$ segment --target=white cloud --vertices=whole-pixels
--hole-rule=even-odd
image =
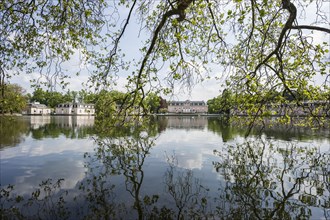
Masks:
[[[209,157],[213,155],[214,146],[221,142],[221,138],[215,134],[201,130],[190,130],[188,131],[184,129],[168,129],[157,139],[156,143],[157,147],[154,149],[152,154],[159,158],[161,160],[166,161],[166,157],[164,155],[164,151],[168,157],[174,155],[178,163],[178,167],[189,169],[202,169],[204,165],[204,160]],[[208,143],[205,143],[205,140],[208,140]]]

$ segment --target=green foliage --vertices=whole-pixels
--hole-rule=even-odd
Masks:
[[[106,135],[108,131],[111,135],[117,129],[121,130],[122,127],[125,132],[125,130],[140,124],[144,119],[140,116],[144,114],[144,108],[140,107],[144,103],[141,103],[142,99],[134,94],[124,93],[114,90],[111,91],[103,90],[97,94],[97,100],[95,105],[96,113],[96,124],[99,132]]]
[[[234,100],[234,96],[229,90],[225,89],[222,94],[222,95],[219,96],[207,101],[209,114],[210,113],[213,114],[213,113],[220,114],[225,114],[229,115],[231,110],[233,109],[235,105]]]
[[[36,88],[33,93],[30,99],[31,102],[38,102],[52,108],[55,108],[58,104],[70,102],[88,103],[92,103],[95,104],[97,99],[97,94],[85,91],[86,90],[80,90],[79,92],[75,91],[71,91],[69,90],[64,94],[59,92],[51,91],[44,91],[44,90],[40,88]]]
[[[70,102],[91,103],[95,104],[96,110],[96,114],[99,120],[101,121],[107,118],[111,119],[120,119],[125,120],[124,116],[135,114],[144,114],[144,109],[138,108],[141,104],[142,99],[134,94],[124,93],[119,91],[113,90],[109,91],[103,90],[97,93],[88,92],[85,90],[76,91],[72,91],[68,90],[65,94],[59,92],[45,91],[40,88],[36,88],[30,98],[30,102],[38,102],[52,108],[56,107],[58,104]],[[163,108],[163,113],[167,107],[166,101],[154,93],[150,93],[143,101],[143,106],[145,106],[147,112],[157,113],[161,106]],[[133,102],[136,104],[131,103],[129,102]]]
[[[0,68],[3,71],[9,71],[31,73],[39,70],[42,75],[46,77],[46,82],[36,78],[34,83],[38,85],[41,83],[51,86],[59,82],[63,87],[67,84],[64,80],[68,77],[60,67],[63,62],[69,60],[76,50],[83,49],[86,44],[94,45],[99,36],[98,34],[104,23],[102,16],[102,11],[106,6],[105,1],[101,0],[91,2],[86,0],[78,2],[70,0],[68,1],[3,1],[0,4],[0,17],[1,21],[0,32],[1,39],[0,48],[2,58]]]
[[[149,93],[147,97],[145,99],[146,106],[148,106],[149,110],[147,110],[151,113],[158,113],[159,111],[159,110],[161,103],[160,104],[161,100],[161,96],[160,98],[157,94],[153,93]]]
[[[33,102],[38,102],[52,108],[56,107],[59,104],[65,102],[65,98],[62,94],[58,92],[44,91],[44,90],[40,88],[36,88],[33,93],[30,101]]]
[[[27,104],[27,96],[25,95],[25,91],[23,88],[16,84],[8,84],[4,86],[4,96],[1,97],[0,102],[0,113],[4,114],[7,113],[21,113],[25,108]]]
[[[109,91],[103,90],[97,94],[96,103],[96,107],[95,105],[97,117],[98,116],[102,121],[104,118],[111,117],[115,117],[115,114],[117,110],[123,103],[125,98],[125,94],[121,92],[115,91]]]
[[[87,103],[91,103],[95,104],[97,99],[97,95],[96,93],[88,92],[85,90],[80,90],[78,93],[80,103],[81,102]]]

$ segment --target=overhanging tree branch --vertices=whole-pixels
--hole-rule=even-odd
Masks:
[[[313,30],[325,32],[330,34],[330,29],[322,27],[315,26],[305,25],[295,25],[297,26],[293,26],[289,29],[300,29],[298,30],[304,29]]]
[[[276,47],[264,60],[257,65],[253,73],[254,74],[256,73],[258,69],[268,61],[272,56],[277,54],[282,46],[283,40],[287,31],[292,28],[292,25],[297,15],[297,10],[294,4],[289,1],[291,0],[283,0],[282,3],[282,8],[288,10],[290,14],[288,19],[283,28],[278,39]]]
[[[114,46],[110,52],[108,60],[108,64],[103,77],[105,79],[108,75],[113,62],[114,57],[117,53],[118,46],[121,39],[125,32],[128,25],[134,8],[137,2],[137,0],[135,0],[132,5],[130,9],[129,13],[127,17],[124,25],[118,37],[115,39]]]
[[[168,19],[174,15],[178,15],[179,16],[177,19],[179,22],[184,20],[185,16],[185,11],[188,6],[194,1],[192,0],[180,0],[176,8],[168,11],[163,15],[161,20],[155,30],[152,38],[151,43],[143,60],[142,61],[137,77],[136,86],[136,90],[142,89],[141,84],[142,72],[143,72],[148,59],[154,48],[160,32],[167,21]]]

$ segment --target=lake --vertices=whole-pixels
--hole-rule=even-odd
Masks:
[[[94,117],[82,116],[25,116],[13,118],[0,117],[1,191],[1,214],[4,219],[198,219],[330,219],[330,132],[326,130],[314,130],[300,127],[284,126],[274,126],[253,130],[247,138],[245,136],[247,129],[243,126],[234,125],[223,119],[217,117],[195,116],[160,116],[152,118],[146,125],[123,129],[119,128],[110,132],[103,132],[95,125]]]

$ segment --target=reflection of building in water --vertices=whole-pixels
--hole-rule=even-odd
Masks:
[[[168,112],[171,113],[207,113],[208,111],[208,107],[204,101],[193,101],[188,100],[184,101],[172,101],[168,103]]]
[[[51,116],[47,115],[48,116],[31,116],[30,119],[31,128],[33,129],[37,129],[41,127],[51,123]]]
[[[30,119],[31,128],[33,129],[37,129],[44,126],[48,124],[54,124],[59,126],[60,127],[74,127],[89,126],[93,126],[94,124],[94,116],[31,116]]]
[[[56,106],[55,111],[56,114],[59,115],[94,115],[95,113],[95,111],[94,104],[76,103],[64,103]]]
[[[205,117],[196,117],[174,116],[168,116],[167,119],[168,119],[167,128],[173,128],[192,129],[203,129],[206,127],[207,123],[207,118]]]
[[[74,127],[89,126],[93,126],[94,124],[94,116],[55,116],[54,118],[54,122],[55,124],[60,126],[61,127]]]

